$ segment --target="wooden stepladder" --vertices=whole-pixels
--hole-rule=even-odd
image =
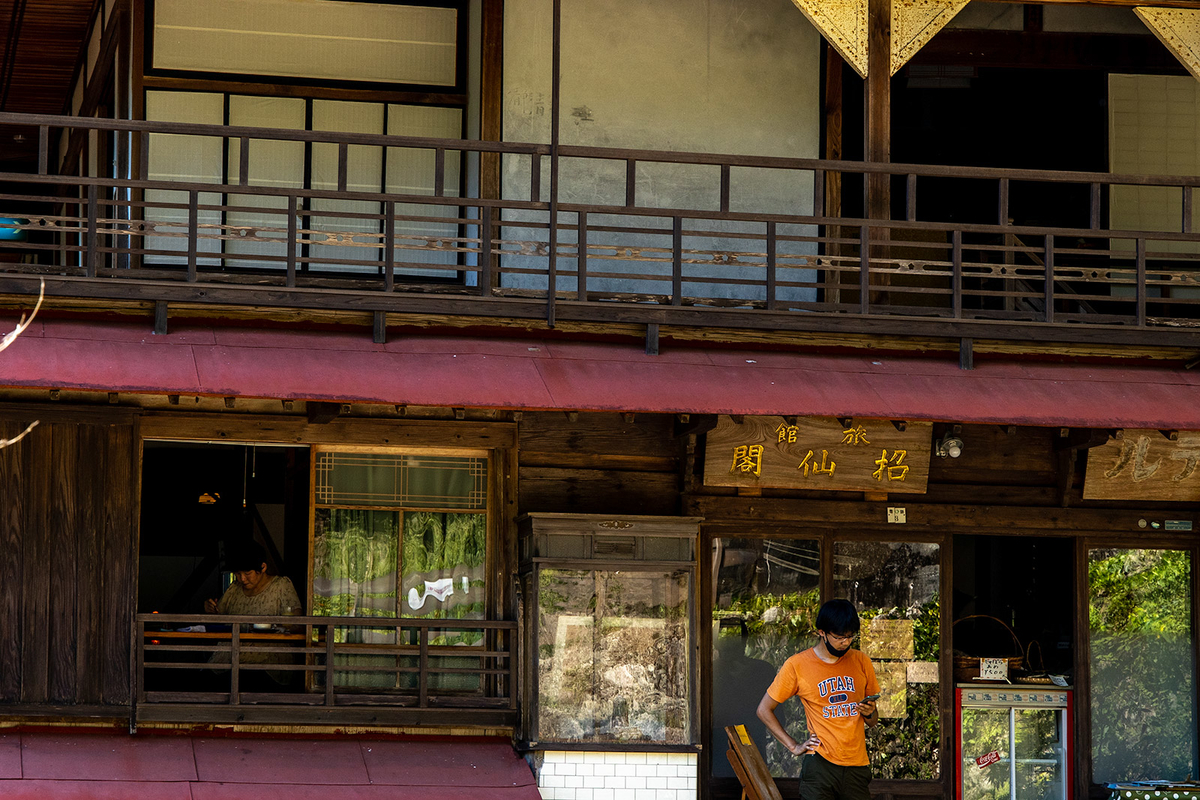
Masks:
[[[727,756],[743,787],[741,800],[782,800],[781,795],[769,771],[760,751],[743,725],[725,727],[730,744]]]

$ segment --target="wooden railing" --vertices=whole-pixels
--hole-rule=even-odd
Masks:
[[[516,623],[507,621],[326,617],[265,617],[157,614],[136,615],[133,720],[202,721],[283,721],[291,723],[349,723],[511,725],[517,717]]]
[[[1200,177],[1163,177],[867,163],[573,147],[390,136],[0,114],[0,125],[38,131],[41,157],[36,174],[0,174],[0,292],[30,292],[44,276],[49,295],[160,302],[197,303],[410,313],[732,328],[1179,346],[1200,344],[1200,233],[1193,231],[1193,199]],[[273,139],[335,149],[337,168],[329,189],[255,184],[257,143]],[[116,151],[133,153],[130,177],[92,178],[52,175],[48,142],[62,130],[81,130]],[[876,172],[890,175],[902,219],[876,220],[824,214],[826,177],[837,174],[847,187]],[[151,174],[151,154],[164,136],[220,141],[222,178],[213,183],[165,180]],[[424,153],[428,166],[421,190],[373,191],[352,189],[351,155],[361,151]],[[1178,205],[1179,224],[1171,231],[1113,230],[1105,226],[1107,199],[1115,191],[1148,191]],[[965,189],[995,197],[994,211],[952,221],[924,218],[920,210]],[[504,159],[505,198],[473,198],[465,176],[488,159]],[[1075,200],[1049,223],[1010,224],[1030,217],[1022,203],[1057,186]],[[554,158],[560,179],[544,191]]]

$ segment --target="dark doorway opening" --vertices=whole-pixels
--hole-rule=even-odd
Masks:
[[[953,620],[976,617],[954,625],[953,642],[954,652],[979,657],[1005,657],[1019,654],[1024,659],[1026,672],[1071,676],[1073,668],[1073,620],[1075,604],[1074,569],[1074,541],[1068,538],[961,535],[954,537]],[[1002,627],[1007,624],[1020,644]]]
[[[902,71],[892,83],[892,162],[1037,170],[1106,172],[1108,168],[1107,73],[1101,70],[1066,70],[912,66]],[[1087,184],[1053,184],[1012,181],[1008,214],[1015,225],[1088,228],[1091,192]],[[995,224],[999,218],[996,180],[972,182],[926,179],[919,188],[919,218],[939,221]],[[894,212],[903,218],[903,186],[893,193]]]
[[[302,594],[307,585],[309,484],[309,449],[304,447],[148,442],[144,443],[139,558],[138,613],[201,613],[205,598],[220,597],[229,579],[223,555],[235,544],[252,539],[265,548],[273,572],[288,576]]]

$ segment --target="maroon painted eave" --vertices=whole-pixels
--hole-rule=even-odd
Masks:
[[[176,325],[169,335],[155,336],[142,325],[54,321],[37,322],[0,357],[0,387],[79,389],[96,391],[535,410],[558,409],[709,414],[786,414],[1062,426],[1200,429],[1200,375],[1171,367],[981,361],[975,370],[961,370],[953,360],[671,348],[654,357],[628,345],[440,336],[402,337],[377,345],[361,334]]]
[[[0,797],[45,800],[72,798],[136,800],[232,800],[251,797],[261,800],[327,800],[332,797],[354,800],[418,800],[538,800],[539,794],[530,768],[506,740],[403,741],[349,738],[277,739],[247,737],[133,736],[119,734],[19,732],[0,735]]]

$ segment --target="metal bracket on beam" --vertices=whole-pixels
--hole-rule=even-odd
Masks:
[[[385,344],[387,340],[386,323],[386,312],[378,311],[373,312],[373,340],[375,344]]]
[[[229,409],[235,408],[236,397],[228,396],[224,398],[224,406]]]
[[[853,417],[839,417],[835,418],[845,431],[851,428],[853,424]]]
[[[1160,430],[1161,434],[1170,441],[1178,441],[1179,437],[1179,433],[1178,430]]]
[[[648,355],[659,355],[659,327],[657,323],[650,323],[646,325],[645,352]]]
[[[465,420],[465,408],[453,408],[454,416],[456,420]]]
[[[967,370],[973,370],[974,366],[973,359],[973,340],[969,338],[962,338],[960,341],[959,356],[959,363],[960,369]]]
[[[892,420],[891,422],[897,431],[902,433],[906,431],[907,427],[907,422],[904,420]]]
[[[155,301],[154,329],[154,334],[159,335],[166,335],[168,332],[168,303],[165,301]]]

